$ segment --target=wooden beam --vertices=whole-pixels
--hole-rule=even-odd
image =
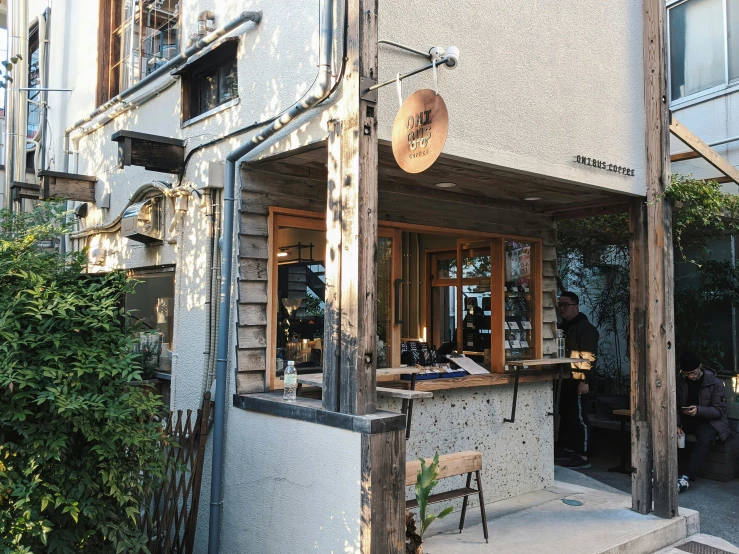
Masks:
[[[377,138],[376,102],[362,97],[362,89],[367,87],[366,80],[377,78],[377,0],[350,0],[348,6],[346,69],[339,101],[339,120],[334,122],[329,138],[326,273],[328,298],[326,302],[325,335],[328,340],[324,371],[325,409],[358,415],[374,413],[376,404],[376,298],[377,198],[378,145]]]
[[[676,412],[676,386],[674,336],[673,273],[673,245],[671,227],[672,207],[663,194],[670,181],[669,130],[671,131],[667,99],[666,12],[665,0],[643,0],[644,32],[644,54],[647,170],[646,174],[647,210],[646,273],[647,380],[649,402],[648,415],[651,432],[654,467],[654,513],[660,517],[671,518],[678,515],[677,489]]]
[[[671,162],[675,162],[688,160],[700,158],[701,156],[696,152],[691,150],[691,151],[684,152],[673,154],[669,157],[671,158]]]
[[[669,128],[671,132],[715,168],[734,182],[739,184],[739,170],[732,165],[728,161],[709,146],[696,135],[681,123],[672,115]]]
[[[717,183],[722,184],[734,182],[735,181],[731,178],[726,176],[722,176],[720,177],[705,179],[702,180],[705,182],[714,181]]]
[[[644,246],[647,238],[646,221],[646,206],[643,198],[632,199],[629,206],[630,254],[630,320],[631,402],[632,415],[631,420],[631,456],[633,472],[632,477],[632,510],[644,514],[650,513],[652,505],[652,482],[651,435],[649,425],[647,376],[646,293],[646,254]]]

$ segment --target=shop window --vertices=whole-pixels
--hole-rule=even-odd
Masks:
[[[276,216],[273,259],[276,263],[276,283],[272,305],[273,313],[271,334],[274,338],[274,350],[271,354],[274,364],[276,378],[281,379],[288,361],[294,361],[299,374],[320,373],[323,369],[324,335],[326,234],[324,220]],[[393,252],[393,236],[379,236],[378,241],[377,272],[377,368],[391,367],[393,357],[394,300],[392,276]]]
[[[170,372],[170,362],[169,353],[172,349],[174,301],[174,267],[167,267],[150,270],[134,270],[129,273],[130,277],[136,281],[132,292],[127,294],[125,300],[125,307],[131,318],[130,325],[135,325],[139,332],[148,335],[158,335],[156,342],[161,344],[161,354],[158,361],[156,370],[163,372]]]
[[[687,0],[669,7],[669,45],[671,101],[687,98],[697,94],[724,88],[732,81],[739,79],[739,0]]]
[[[117,95],[157,69],[179,53],[179,8],[180,0],[100,0],[100,20],[98,40],[99,47],[98,90],[97,100],[99,105]]]
[[[183,98],[183,120],[187,121],[211,111],[237,98],[238,94],[237,58],[238,40],[228,40],[189,65],[178,73],[182,76]]]
[[[538,312],[535,299],[538,292],[536,282],[534,278],[536,265],[535,256],[535,248],[532,243],[516,241],[505,241],[505,271],[504,302],[505,316],[504,327],[505,343],[505,361],[535,358],[536,339],[535,332],[538,327],[536,323]]]

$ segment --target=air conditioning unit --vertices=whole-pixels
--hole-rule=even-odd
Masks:
[[[156,196],[131,205],[123,213],[121,225],[121,234],[128,239],[148,244],[162,241],[163,237],[163,196]]]

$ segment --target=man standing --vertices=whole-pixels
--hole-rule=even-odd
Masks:
[[[565,356],[572,358],[582,358],[582,362],[572,363],[570,376],[562,380],[560,398],[560,421],[559,444],[563,447],[563,451],[555,459],[561,466],[576,469],[583,469],[591,467],[588,461],[588,435],[587,396],[589,392],[588,376],[595,368],[599,338],[599,332],[579,310],[579,298],[574,292],[562,292],[558,302],[558,307],[562,322],[559,327],[565,332]]]
[[[718,438],[724,441],[730,436],[730,429],[727,417],[727,397],[723,383],[717,377],[714,371],[703,367],[697,355],[692,352],[684,352],[680,359],[680,373],[683,378],[678,381],[677,392],[677,431],[678,437],[688,433],[695,434],[696,444],[689,463],[684,474],[678,480],[678,493],[688,489],[689,482],[696,479],[699,471],[704,462],[711,444]]]

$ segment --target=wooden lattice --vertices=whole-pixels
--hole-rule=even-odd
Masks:
[[[165,432],[169,439],[168,444],[164,445],[166,464],[165,479],[161,487],[154,491],[146,503],[148,509],[141,519],[141,527],[148,537],[147,546],[152,554],[192,554],[197,520],[202,472],[211,402],[209,392],[204,395],[203,408],[198,410],[194,422],[192,410],[172,412],[167,421]]]

